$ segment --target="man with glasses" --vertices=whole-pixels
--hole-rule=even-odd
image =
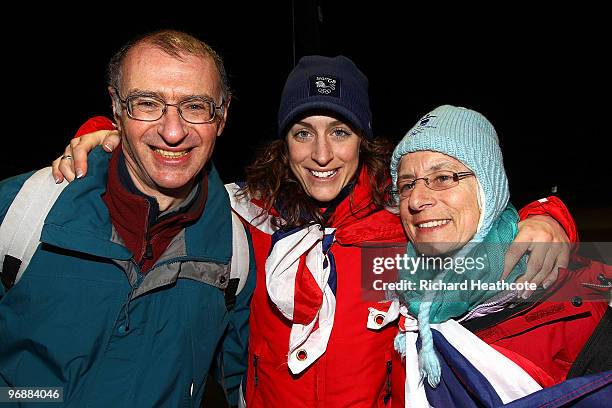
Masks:
[[[238,296],[231,293],[230,264],[232,256],[232,222],[228,195],[210,160],[215,141],[224,129],[230,97],[223,61],[208,45],[186,34],[171,30],[149,34],[126,45],[112,58],[109,67],[109,88],[114,116],[123,143],[110,155],[99,148],[89,158],[89,176],[65,187],[48,211],[38,245],[25,271],[17,272],[22,261],[10,255],[4,256],[0,294],[0,396],[23,387],[58,387],[64,404],[74,406],[199,406],[209,370],[215,366],[233,406],[237,401],[240,380],[246,369],[248,302],[255,283],[252,272]],[[0,221],[5,225],[13,212],[9,208],[31,173],[0,182]],[[26,205],[49,199],[48,194],[33,192]],[[54,185],[49,168],[43,175]]]

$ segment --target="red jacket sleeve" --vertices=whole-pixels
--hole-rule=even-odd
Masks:
[[[575,222],[569,211],[562,201],[557,196],[551,196],[533,202],[527,205],[519,211],[520,220],[524,220],[530,216],[537,215],[546,215],[555,219],[564,229],[569,238],[570,242],[574,243],[578,242],[578,234]]]
[[[75,138],[79,137],[92,132],[100,130],[115,130],[116,128],[113,122],[109,119],[103,116],[96,116],[89,119],[83,124],[79,128],[74,137]]]

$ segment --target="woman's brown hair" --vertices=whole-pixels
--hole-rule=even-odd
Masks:
[[[284,229],[302,226],[313,222],[325,225],[325,220],[320,210],[321,204],[308,195],[290,169],[288,148],[286,139],[279,139],[272,142],[260,149],[254,162],[246,168],[246,184],[240,193],[243,197],[248,196],[260,200],[263,205],[264,213],[273,207],[282,214],[282,225],[274,225]],[[389,202],[389,188],[390,182],[389,167],[393,146],[391,142],[384,138],[369,139],[362,137],[360,144],[360,164],[353,178],[358,178],[363,165],[367,170],[372,194],[371,201],[375,210],[381,209]]]

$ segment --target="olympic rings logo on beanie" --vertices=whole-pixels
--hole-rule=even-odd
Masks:
[[[289,75],[283,90],[278,115],[278,137],[284,137],[287,128],[302,116],[315,111],[327,112],[337,115],[365,137],[369,138],[373,137],[371,126],[371,112],[369,104],[368,79],[349,58],[342,56],[328,57],[313,55],[303,57]]]

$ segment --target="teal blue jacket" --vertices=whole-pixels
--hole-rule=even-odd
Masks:
[[[230,203],[225,189],[214,167],[208,172],[208,197],[202,218],[178,234],[152,270],[142,276],[130,252],[122,243],[111,223],[108,211],[100,196],[105,192],[109,155],[97,148],[90,157],[88,176],[69,184],[61,194],[45,220],[40,244],[22,278],[9,291],[0,284],[0,387],[63,387],[64,407],[184,407],[199,406],[209,371],[213,365],[223,374],[219,379],[227,391],[231,404],[237,403],[239,385],[246,370],[249,302],[255,283],[254,270],[249,271],[249,277],[232,310],[227,311],[223,289],[227,286],[232,249]],[[10,205],[30,173],[0,182],[0,222],[4,219]],[[255,266],[249,237],[251,270]]]

